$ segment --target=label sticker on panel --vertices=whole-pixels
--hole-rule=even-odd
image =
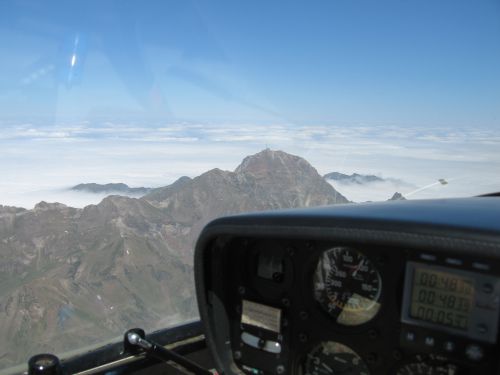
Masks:
[[[269,330],[280,334],[281,316],[281,310],[276,308],[253,302],[247,300],[243,300],[242,305],[242,312],[241,323]]]

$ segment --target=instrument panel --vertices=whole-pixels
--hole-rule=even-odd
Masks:
[[[204,254],[210,254],[210,264],[203,262],[204,284],[197,298],[207,297],[207,305],[199,308],[211,334],[212,346],[221,361],[220,365],[227,373],[316,375],[323,374],[365,375],[382,374],[386,375],[435,374],[441,375],[494,374],[499,372],[498,341],[500,306],[500,258],[492,255],[492,250],[482,252],[480,243],[471,251],[455,251],[453,239],[440,246],[433,232],[432,245],[401,241],[378,240],[368,241],[357,233],[341,235],[318,224],[309,230],[302,225],[299,232],[287,217],[287,231],[275,216],[273,221],[279,228],[274,232],[265,218],[260,234],[255,223],[228,230],[227,223],[207,236]],[[198,264],[197,284],[200,277]]]
[[[500,308],[500,277],[491,275],[492,262],[488,262],[490,272],[472,266],[474,260],[401,249],[310,241],[301,241],[245,239],[240,243],[236,240],[232,253],[233,276],[231,284],[237,287],[232,304],[242,311],[233,317],[233,350],[242,366],[248,367],[250,373],[266,373],[264,364],[255,368],[255,360],[245,361],[245,357],[256,349],[263,359],[269,353],[281,355],[287,349],[295,353],[294,372],[305,375],[330,374],[353,374],[366,375],[383,371],[389,374],[460,374],[460,369],[477,368],[479,362],[497,339]],[[269,342],[280,347],[280,351],[268,351]]]

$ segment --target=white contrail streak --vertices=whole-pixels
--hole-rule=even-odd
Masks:
[[[435,186],[438,185],[448,185],[449,182],[454,181],[458,179],[460,179],[460,177],[455,177],[457,178],[444,179],[440,179],[437,181],[419,188],[406,194],[402,194],[405,198],[409,196],[419,192]]]
[[[417,189],[404,195],[405,197],[409,197],[409,196],[414,194],[432,187],[438,185],[442,183],[438,181],[433,183],[432,183]]]

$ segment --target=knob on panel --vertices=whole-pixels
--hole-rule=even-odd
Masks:
[[[54,355],[50,354],[39,354],[30,358],[28,365],[28,375],[59,375],[62,373],[59,358]]]

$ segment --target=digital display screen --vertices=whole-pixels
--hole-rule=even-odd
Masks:
[[[413,276],[411,300],[410,305],[410,317],[416,319],[465,331],[469,330],[469,323],[473,307],[475,290],[474,285],[474,279],[453,273],[424,267],[415,267]]]

